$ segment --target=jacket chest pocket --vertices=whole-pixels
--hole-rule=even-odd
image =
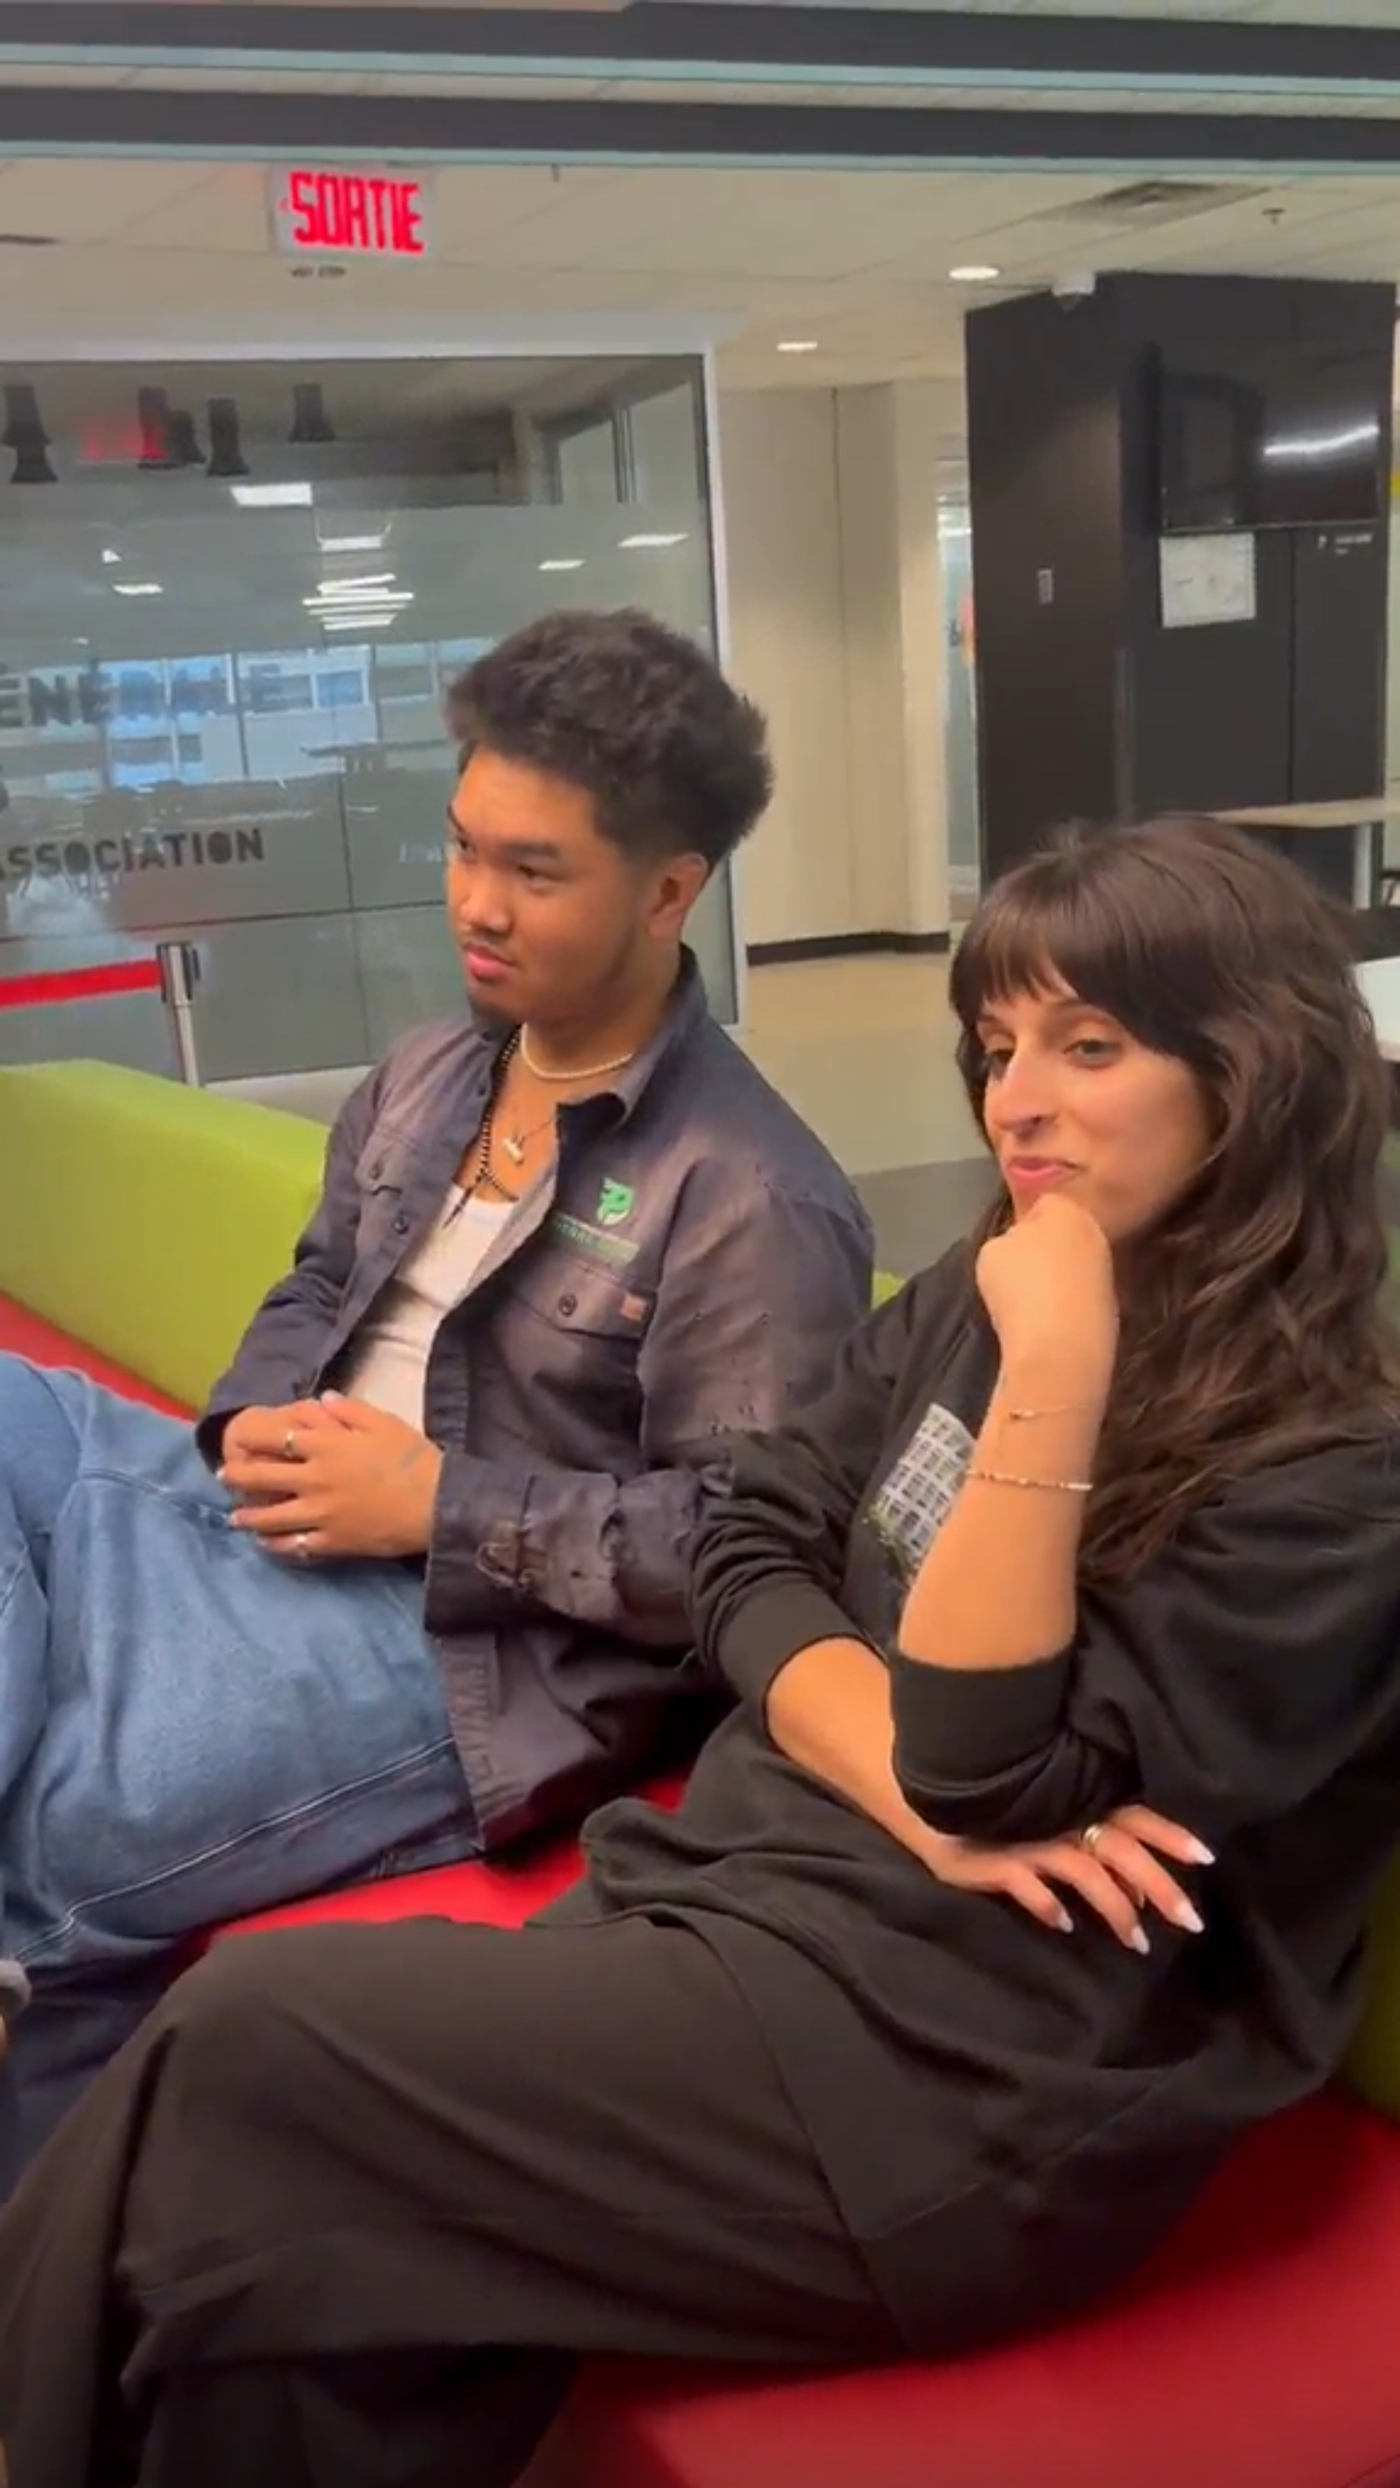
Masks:
[[[645,1335],[654,1306],[651,1291],[629,1287],[626,1276],[554,1254],[519,1275],[512,1290],[513,1301],[562,1343],[573,1342],[580,1346],[615,1347],[624,1353],[634,1352]]]
[[[410,1197],[418,1161],[414,1143],[402,1135],[373,1133],[356,1161],[355,1176],[358,1199],[358,1240],[360,1256],[388,1247],[399,1248],[408,1235],[412,1224]]]
[[[511,1290],[507,1317],[510,1359],[546,1386],[556,1382],[566,1394],[582,1393],[615,1401],[632,1397],[637,1389],[637,1358],[650,1321],[654,1300],[650,1291],[629,1286],[626,1276],[599,1269],[565,1255],[553,1253],[519,1274]]]

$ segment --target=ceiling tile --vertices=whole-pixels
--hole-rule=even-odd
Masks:
[[[208,168],[186,162],[156,161],[19,158],[0,161],[0,229],[50,234],[62,240],[98,239],[123,229],[135,215],[169,207],[198,188],[208,177]]]

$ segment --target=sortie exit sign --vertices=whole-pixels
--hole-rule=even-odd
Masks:
[[[338,166],[274,168],[269,177],[273,227],[279,251],[293,259],[359,258],[421,262],[429,253],[431,242],[430,198],[423,175],[380,168]]]

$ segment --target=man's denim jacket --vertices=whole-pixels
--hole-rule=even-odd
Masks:
[[[426,1570],[426,1625],[440,1655],[450,1715],[483,1839],[489,1846],[590,1804],[629,1781],[652,1754],[676,1696],[700,1690],[687,1619],[688,1554],[702,1496],[718,1482],[721,1438],[774,1427],[829,1380],[840,1344],[870,1308],[870,1227],[850,1185],[820,1143],[710,1018],[696,966],[688,959],[668,1023],[603,1096],[560,1108],[558,1166],[487,1253],[462,1303],[440,1326],[426,1373],[426,1430],[446,1454]],[[200,1424],[201,1449],[217,1461],[224,1423],[243,1406],[286,1404],[346,1378],[366,1316],[432,1226],[481,1122],[502,1040],[463,1015],[404,1037],[347,1101],[330,1137],[323,1195],[286,1278],[269,1293]]]

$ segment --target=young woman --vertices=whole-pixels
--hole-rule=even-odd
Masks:
[[[13,2488],[231,2488],[259,2468],[269,2488],[505,2487],[557,2405],[573,2354],[597,2349],[827,2362],[959,2350],[1090,2301],[1138,2265],[1237,2134],[1327,2078],[1348,2034],[1367,1899],[1391,1845],[1400,1750],[1400,1401],[1379,1305],[1387,1258],[1376,1196],[1386,1082],[1337,924],[1293,869],[1212,825],[1170,822],[1070,842],[995,888],[959,950],[952,981],[966,1082],[1005,1185],[981,1239],[917,1280],[854,1339],[830,1393],[799,1430],[734,1449],[696,1553],[696,1632],[739,1698],[673,1818],[628,1802],[594,1823],[587,1884],[520,1934],[435,1923],[314,1929],[227,1944],[177,1989],[62,2131],[0,2229],[0,2418]],[[1174,1841],[1142,1804],[1179,1823],[1185,1885],[1164,1882],[1149,1853]],[[1063,1932],[1064,1884],[1119,1918],[1118,1937],[1093,1905]]]

